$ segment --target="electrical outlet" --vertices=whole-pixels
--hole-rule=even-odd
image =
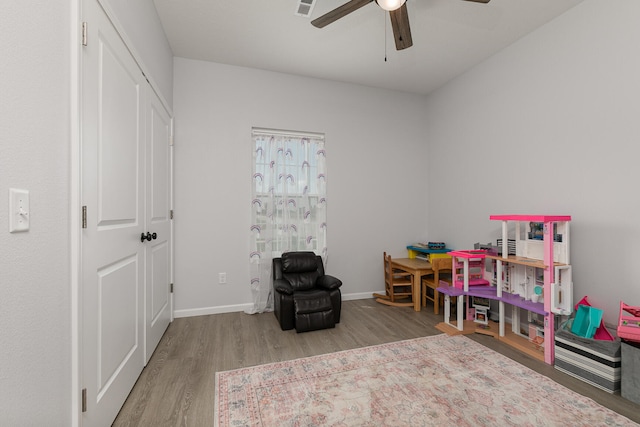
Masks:
[[[219,284],[226,284],[227,282],[227,280],[226,273],[219,273]]]

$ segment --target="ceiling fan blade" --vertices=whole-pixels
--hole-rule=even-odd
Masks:
[[[409,20],[406,1],[400,8],[389,12],[395,41],[396,49],[401,50],[411,47],[413,45],[409,22]]]
[[[489,3],[490,0],[464,0],[467,1],[482,3]]]
[[[317,18],[310,23],[318,28],[322,28],[329,24],[334,22],[339,19],[372,2],[374,0],[352,0],[339,7]]]

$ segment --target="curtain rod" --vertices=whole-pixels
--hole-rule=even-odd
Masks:
[[[292,136],[314,138],[320,138],[324,139],[324,134],[320,133],[305,132],[299,131],[292,131],[277,129],[262,128],[252,127],[252,135],[262,135],[269,136],[273,135],[286,136]]]

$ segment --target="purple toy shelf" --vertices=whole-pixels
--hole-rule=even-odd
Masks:
[[[463,296],[472,296],[486,298],[502,302],[525,309],[532,312],[545,316],[549,314],[548,312],[544,310],[544,305],[543,303],[526,300],[518,295],[508,293],[503,291],[501,297],[497,297],[497,288],[494,286],[477,286],[469,287],[469,290],[465,293],[463,289],[456,288],[451,286],[445,285],[437,288],[438,292],[454,297]]]

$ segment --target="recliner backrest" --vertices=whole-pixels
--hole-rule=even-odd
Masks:
[[[317,278],[324,275],[324,270],[321,257],[312,252],[287,252],[282,255],[280,264],[282,271],[282,277],[288,281],[295,291],[301,291],[313,289],[315,286]]]

